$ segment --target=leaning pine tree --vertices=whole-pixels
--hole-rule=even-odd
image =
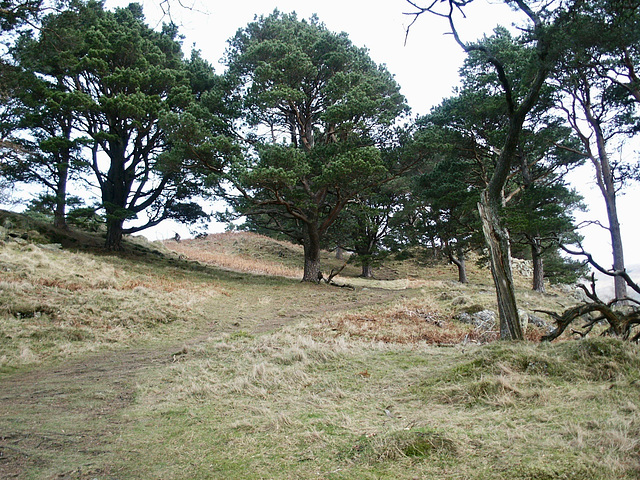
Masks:
[[[519,316],[511,268],[511,257],[509,233],[503,222],[504,189],[517,158],[522,132],[528,117],[539,104],[540,95],[557,60],[567,48],[565,34],[581,1],[543,3],[526,0],[504,1],[524,18],[524,23],[520,28],[524,34],[512,39],[505,29],[498,29],[494,37],[475,42],[463,42],[456,27],[457,16],[474,0],[459,2],[452,0],[445,0],[441,2],[426,2],[427,6],[421,7],[415,2],[407,0],[416,9],[413,15],[417,18],[426,13],[433,14],[448,21],[451,34],[460,47],[468,54],[468,60],[488,79],[495,81],[507,114],[508,122],[491,177],[481,194],[478,206],[484,235],[491,259],[491,269],[495,287],[500,318],[500,339],[520,340],[524,338]]]

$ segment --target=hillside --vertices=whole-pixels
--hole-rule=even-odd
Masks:
[[[248,233],[211,235],[201,239],[149,243],[139,238],[127,239],[124,252],[117,255],[102,251],[100,234],[61,232],[18,215],[0,211],[0,478],[132,479],[145,478],[182,479],[415,479],[631,479],[640,476],[640,348],[616,340],[597,338],[548,344],[495,342],[495,326],[457,321],[496,307],[489,271],[470,264],[470,285],[459,285],[453,266],[413,260],[387,262],[374,280],[359,279],[357,267],[347,266],[337,282],[352,288],[299,283],[302,252],[297,246]],[[569,289],[553,288],[545,295],[529,291],[527,276],[517,276],[519,303],[527,315],[537,308],[559,310],[575,302]],[[528,337],[535,341],[548,327],[529,324]],[[335,269],[342,263],[326,253],[322,263]]]

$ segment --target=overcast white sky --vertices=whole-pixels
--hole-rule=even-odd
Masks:
[[[346,31],[355,45],[367,47],[373,60],[386,66],[396,78],[414,114],[425,114],[445,97],[450,96],[454,87],[458,84],[458,72],[465,55],[450,36],[445,34],[447,27],[445,20],[425,15],[412,26],[405,46],[406,29],[413,18],[402,14],[413,10],[405,0],[328,0],[318,1],[290,0],[237,0],[232,2],[197,0],[182,0],[182,5],[193,6],[191,10],[180,8],[177,0],[170,0],[172,4],[172,17],[185,37],[184,46],[186,55],[194,47],[221,72],[223,68],[219,63],[226,47],[226,42],[237,30],[253,20],[255,15],[269,14],[276,8],[283,12],[295,11],[300,18],[308,18],[314,13],[333,31]],[[475,0],[468,11],[468,18],[458,25],[463,40],[475,40],[485,33],[490,34],[497,24],[510,26],[519,19],[499,0]],[[625,255],[628,265],[640,263],[640,249],[635,248],[640,234],[637,210],[640,206],[640,187],[635,183],[620,200],[619,205],[625,245]],[[575,176],[574,185],[587,200],[591,210],[586,214],[581,214],[580,218],[598,219],[606,224],[606,216],[602,199],[592,178],[590,166]],[[607,266],[611,263],[608,233],[595,227],[585,232],[587,248],[595,252],[603,265]],[[138,0],[144,7],[148,23],[154,27],[163,16],[158,6],[161,0]],[[147,234],[151,239],[171,237],[178,227],[168,224]],[[127,5],[130,1],[106,0],[107,8]]]

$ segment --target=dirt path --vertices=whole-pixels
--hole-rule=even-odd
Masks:
[[[113,479],[122,478],[113,465],[118,465],[117,456],[138,455],[138,452],[125,452],[119,438],[122,432],[132,427],[134,421],[127,416],[127,410],[134,402],[138,382],[148,371],[163,367],[173,361],[173,354],[185,345],[192,346],[198,345],[220,330],[211,330],[172,346],[144,346],[136,349],[120,350],[89,355],[52,366],[40,366],[30,371],[0,378],[0,478],[93,479]],[[388,301],[398,296],[403,292],[378,290],[369,292],[356,301],[344,302],[301,309],[293,309],[282,316],[258,320],[249,333],[259,334],[276,330],[303,317],[340,311]]]
[[[138,350],[134,351],[118,351],[89,356],[54,367],[44,367],[0,381],[0,478],[22,478],[23,472],[36,470],[49,471],[49,466],[55,466],[56,473],[41,478],[113,478],[115,473],[104,469],[113,453],[110,446],[126,423],[121,414],[134,400],[136,379],[144,370],[155,368],[170,361],[170,352],[157,350]]]

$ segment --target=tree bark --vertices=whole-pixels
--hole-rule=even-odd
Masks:
[[[586,144],[590,159],[596,171],[597,183],[605,201],[612,245],[613,271],[624,271],[625,267],[622,241],[616,203],[616,189],[614,175],[609,159],[609,155],[606,148],[606,138],[600,120],[593,112],[590,101],[585,101],[583,107],[587,121],[595,135],[595,140],[598,152],[597,157],[591,153],[588,142],[590,138],[580,135]],[[624,299],[627,295],[627,286],[625,280],[617,275],[614,279],[615,298]]]
[[[361,276],[364,278],[372,278],[373,276],[373,268],[370,264],[366,263],[362,263],[362,271]]]
[[[320,237],[317,226],[313,223],[306,225],[304,229],[303,247],[304,253],[304,265],[303,282],[311,282],[318,283],[322,276],[320,268]]]
[[[54,227],[63,229],[67,229],[66,218],[66,196],[68,172],[68,163],[66,164],[62,164],[58,166],[58,174],[59,176],[57,181],[56,196],[56,207],[54,213]]]
[[[613,271],[625,271],[625,266],[622,239],[619,220],[618,218],[615,192],[611,195],[605,195],[605,199],[612,245],[613,267]],[[617,276],[614,279],[615,299],[623,299],[627,297],[627,285],[623,277]]]
[[[540,239],[536,237],[531,245],[531,250],[533,265],[533,282],[532,286],[533,290],[543,293],[545,292],[544,279],[544,267],[542,255],[542,247],[540,243]]]
[[[114,251],[119,251],[123,249],[122,245],[123,231],[123,227],[124,219],[115,218],[112,214],[111,219],[107,213],[108,218],[107,221],[107,229],[105,246],[107,250]]]
[[[464,253],[460,252],[456,255],[452,254],[449,255],[450,262],[457,266],[458,272],[458,279],[459,283],[463,283],[464,284],[468,283],[468,279],[466,269],[466,263]]]
[[[67,187],[71,156],[71,149],[69,145],[72,131],[71,124],[70,120],[63,130],[64,138],[68,144],[60,151],[57,160],[56,168],[57,172],[56,192],[56,205],[54,213],[54,227],[63,229],[67,229],[66,218]]]
[[[511,260],[509,236],[507,230],[501,225],[499,213],[499,206],[492,202],[486,190],[482,192],[478,208],[482,222],[483,231],[486,242],[490,250],[491,270],[496,290],[500,322],[500,339],[515,340],[522,340],[524,337],[519,317],[515,296],[515,292],[511,268]]]
[[[102,188],[102,199],[103,205],[106,211],[106,220],[107,230],[105,246],[108,250],[118,251],[122,249],[123,226],[124,222],[127,217],[126,212],[127,198],[131,187],[132,179],[129,179],[125,168],[125,150],[124,146],[125,142],[121,138],[117,138],[109,142],[109,154],[111,161],[106,180]]]

